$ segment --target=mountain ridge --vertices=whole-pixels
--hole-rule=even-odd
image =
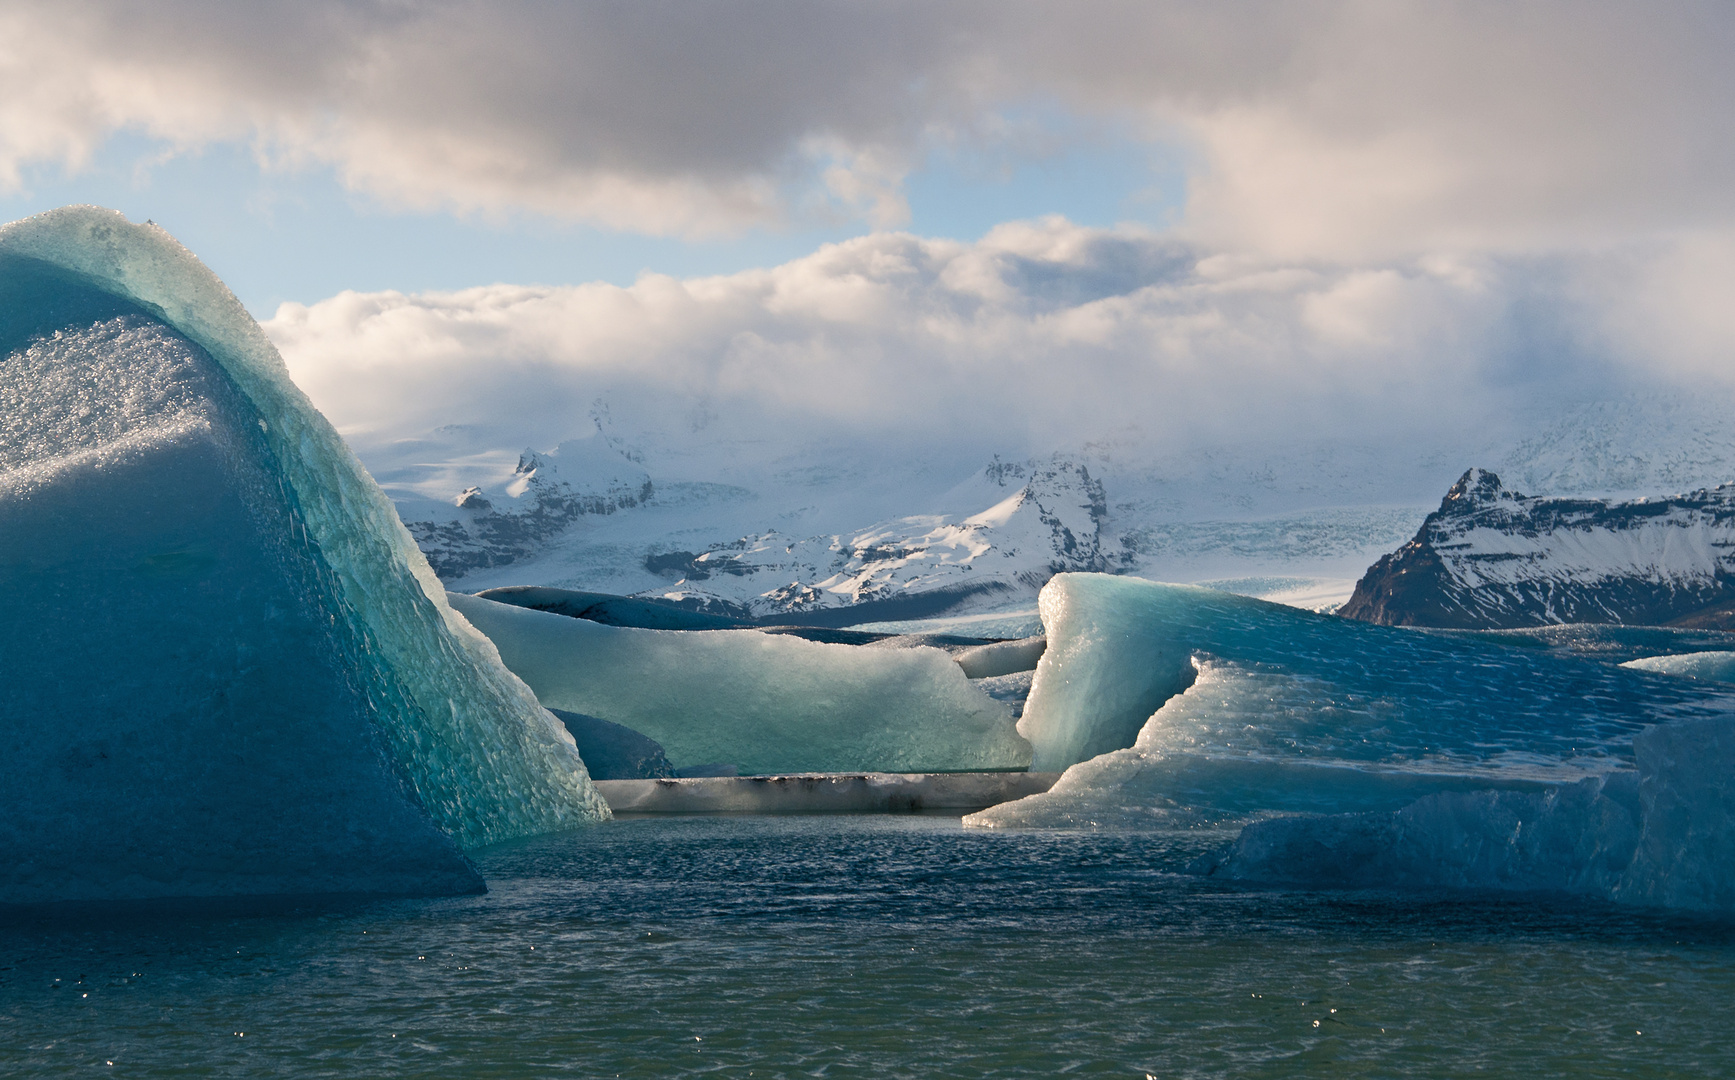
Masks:
[[[1573,622],[1735,628],[1735,482],[1671,496],[1624,501],[1567,497],[1531,497],[1511,490],[1491,471],[1473,467],[1462,475],[1411,541],[1373,564],[1338,613],[1344,617],[1387,625],[1466,629],[1503,629]]]

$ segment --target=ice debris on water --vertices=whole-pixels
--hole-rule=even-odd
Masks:
[[[1632,669],[1689,678],[1725,682],[1735,682],[1735,651],[1723,651],[1719,650],[1640,658],[1625,662],[1622,666]]]
[[[460,849],[607,817],[569,737],[500,661],[492,645],[455,613],[384,495],[293,382],[264,334],[220,281],[162,231],[88,206],[56,211],[0,228],[0,553],[0,645],[9,684],[0,709],[8,750],[0,762],[0,902],[292,891],[463,892],[482,887]]]

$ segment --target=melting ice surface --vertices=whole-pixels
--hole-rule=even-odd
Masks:
[[[501,662],[491,644],[456,615],[383,494],[296,386],[260,330],[217,279],[162,231],[95,208],[70,208],[0,228],[0,606],[6,693],[0,700],[0,901],[305,891],[452,892],[481,887],[460,849],[606,818],[570,738]]]
[[[1030,747],[1016,732],[1009,709],[975,686],[947,653],[933,648],[885,649],[821,643],[749,630],[678,631],[617,627],[453,593],[449,601],[497,645],[506,662],[550,707],[588,714],[627,726],[658,741],[678,767],[725,761],[748,773],[819,771],[957,771],[1022,768],[1029,763]]]
[[[1042,826],[1235,827],[1254,821],[1223,869],[1240,877],[1352,884],[1421,882],[1563,889],[1688,906],[1721,906],[1735,898],[1735,854],[1704,840],[1728,832],[1715,773],[1734,765],[1735,688],[1623,668],[1595,654],[1625,655],[1618,632],[1593,632],[1587,657],[1548,639],[1433,633],[1373,626],[1203,589],[1096,575],[1061,575],[1044,590],[1040,604],[1049,639],[1019,728],[1035,746],[1035,768],[1070,767],[1052,791],[971,815],[968,824],[992,827]],[[1448,866],[1442,852],[1470,850],[1465,864]]]

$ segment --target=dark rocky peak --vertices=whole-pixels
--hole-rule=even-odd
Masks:
[[[1474,467],[1467,470],[1449,490],[1443,500],[1439,512],[1446,515],[1469,513],[1495,504],[1523,499],[1522,495],[1508,489],[1493,471]]]
[[[1631,501],[1521,495],[1506,488],[1493,472],[1471,468],[1458,481],[1411,541],[1374,564],[1338,613],[1349,618],[1385,624],[1468,629],[1493,629],[1568,623],[1702,626],[1735,625],[1735,486]]]
[[[997,453],[990,464],[985,467],[984,474],[990,483],[1003,487],[1026,481],[1029,472],[1026,463],[1003,461]]]

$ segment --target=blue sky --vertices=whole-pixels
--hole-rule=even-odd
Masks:
[[[30,165],[20,190],[0,195],[0,220],[13,220],[65,204],[94,203],[161,224],[216,271],[259,319],[269,318],[284,300],[310,303],[347,290],[449,290],[494,283],[576,284],[592,280],[628,285],[645,271],[684,277],[720,274],[780,264],[808,254],[820,245],[873,231],[862,219],[793,221],[781,227],[752,227],[721,238],[682,238],[563,222],[530,212],[488,215],[411,211],[347,188],[329,167],[263,168],[245,142],[220,142],[183,152],[133,132],[109,136],[89,164],[72,170],[57,162]],[[1080,225],[1107,227],[1130,221],[1158,229],[1176,220],[1184,202],[1187,181],[1177,152],[1119,136],[1065,130],[1065,118],[1050,119],[1052,147],[1040,156],[1022,158],[1002,150],[935,148],[904,183],[910,215],[903,229],[931,237],[973,240],[1005,221],[1059,214]]]

